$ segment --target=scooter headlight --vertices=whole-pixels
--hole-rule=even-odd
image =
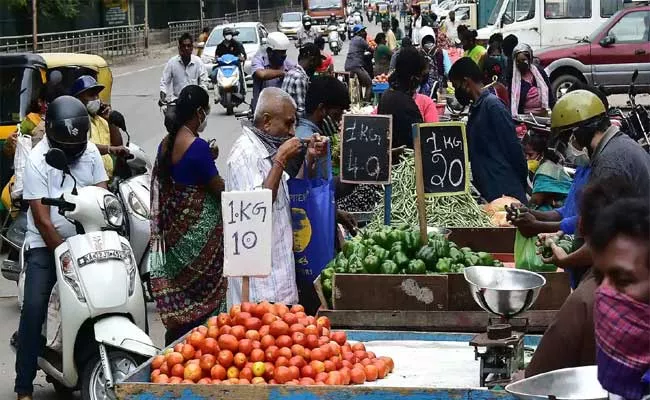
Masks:
[[[123,221],[123,211],[122,206],[117,197],[111,194],[112,195],[104,195],[104,212],[106,221],[111,227],[118,228],[122,227]]]
[[[137,268],[133,255],[132,249],[127,245],[122,243],[121,247],[124,255],[123,260],[124,261],[128,276],[128,296],[133,295],[135,289]]]
[[[79,301],[85,303],[86,301],[85,297],[83,293],[79,284],[79,279],[75,265],[71,255],[68,250],[60,255],[60,266],[64,280],[69,287],[74,291]]]
[[[133,192],[131,192],[128,197],[128,202],[130,207],[136,214],[144,219],[150,219],[150,210],[149,205],[144,202]]]

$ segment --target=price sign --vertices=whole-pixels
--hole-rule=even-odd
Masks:
[[[390,184],[390,175],[392,160],[391,146],[392,142],[392,116],[378,115],[344,115],[341,144],[340,169],[341,181],[347,183]]]
[[[224,275],[240,277],[253,276],[268,276],[271,272],[272,256],[271,252],[272,226],[272,190],[265,189],[263,190],[222,192],[222,210],[224,241]]]
[[[421,167],[423,188],[425,194],[432,196],[443,196],[468,193],[469,187],[468,150],[464,123],[458,122],[444,122],[440,123],[421,124],[416,127],[419,140],[419,152],[416,148],[416,165]]]

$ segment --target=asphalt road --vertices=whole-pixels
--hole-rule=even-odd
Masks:
[[[126,119],[127,128],[133,142],[139,145],[152,157],[165,133],[162,114],[157,105],[159,94],[159,83],[165,61],[176,52],[173,48],[127,64],[113,67],[114,80],[112,95],[112,107],[123,113]],[[17,291],[16,284],[0,277],[0,354],[0,400],[16,398],[13,390],[15,375],[15,355],[8,344],[11,336],[17,329],[20,317],[16,295]],[[213,104],[207,127],[202,136],[207,140],[215,138],[220,150],[220,156],[217,162],[220,171],[225,171],[225,163],[232,145],[241,132],[240,123],[234,116],[226,116],[224,107]],[[148,305],[150,334],[155,344],[160,347],[164,344],[164,329],[152,303]],[[35,384],[35,398],[39,400],[53,400],[58,398],[51,385],[46,382],[43,372],[39,371]],[[345,40],[343,50],[335,59],[336,70],[342,70],[349,41]],[[291,48],[288,53],[288,58],[297,59],[297,49]],[[374,24],[369,27],[369,34],[374,34],[378,29]],[[242,105],[236,110],[243,111],[247,109],[248,105]],[[250,101],[251,88],[248,88],[248,101]]]

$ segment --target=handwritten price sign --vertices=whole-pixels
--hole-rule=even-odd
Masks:
[[[344,115],[343,120],[343,127],[341,145],[341,164],[340,169],[342,182],[351,183],[382,184],[389,184],[391,167],[392,116],[352,115]]]
[[[268,276],[271,272],[272,203],[272,194],[270,190],[265,190],[222,192],[222,212],[224,236],[224,276]]]

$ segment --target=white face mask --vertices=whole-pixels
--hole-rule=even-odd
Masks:
[[[100,108],[101,104],[100,100],[96,98],[96,100],[89,101],[86,106],[88,112],[92,115],[96,115]]]
[[[229,34],[227,35],[225,35],[225,39],[229,41],[233,38],[233,36]]]
[[[423,45],[423,46],[425,50],[429,51],[433,49],[436,43],[428,42]]]
[[[206,129],[207,125],[207,115],[204,110],[199,110],[203,113],[204,117],[204,118],[197,130],[199,131],[197,132],[202,132]]]
[[[577,149],[573,144],[573,137],[569,142],[567,146],[566,155],[567,161],[571,162],[577,166],[584,166],[588,165],[590,161],[588,153],[585,149]]]

